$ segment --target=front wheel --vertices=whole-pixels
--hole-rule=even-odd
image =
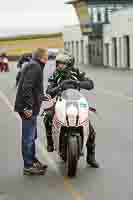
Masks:
[[[78,151],[79,153],[78,146],[78,141],[76,136],[74,137],[71,136],[69,139],[67,149],[67,155],[66,168],[67,176],[72,177],[76,176],[78,161],[79,156],[78,153],[79,155]]]

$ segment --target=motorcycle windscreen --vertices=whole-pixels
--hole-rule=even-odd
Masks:
[[[68,89],[62,92],[62,97],[63,99],[71,101],[72,99],[72,101],[76,101],[80,99],[80,97],[81,99],[83,95],[80,93],[80,91],[72,89]]]
[[[83,124],[84,122],[88,122],[88,111],[89,107],[88,106],[88,102],[86,98],[81,91],[72,89],[67,89],[69,90],[65,90],[62,94],[62,98],[66,100],[66,112],[71,111],[71,114],[69,114],[68,118],[73,117],[73,122],[77,117],[78,123],[74,123],[77,124],[79,126]],[[77,112],[79,113],[76,113]]]

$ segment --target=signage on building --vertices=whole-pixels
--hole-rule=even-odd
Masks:
[[[95,5],[99,4],[100,5],[101,4],[106,5],[121,4],[127,4],[125,5],[129,4],[133,4],[133,0],[74,0],[77,1],[86,2],[90,5]]]
[[[84,1],[82,1],[76,0],[72,2],[68,2],[71,3],[73,5],[76,11],[76,13],[79,19],[81,31],[83,35],[88,35],[88,33],[92,32],[91,21],[91,15],[88,11],[88,4]]]

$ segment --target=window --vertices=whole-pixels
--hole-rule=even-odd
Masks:
[[[127,35],[125,36],[124,37],[124,42],[125,56],[125,63],[128,69],[130,68],[130,37],[131,36]]]
[[[109,44],[107,42],[105,45],[105,50],[106,60],[106,64],[108,67],[109,63]]]
[[[74,57],[74,41],[72,41],[72,54]]]
[[[97,56],[101,56],[101,43],[100,42],[102,41],[98,40],[97,43]]]
[[[121,67],[122,61],[122,42],[120,37],[119,40],[119,61]]]
[[[68,49],[70,52],[70,42],[68,42]]]
[[[81,63],[84,64],[84,42],[85,41],[81,40]]]
[[[79,43],[80,42],[76,41],[76,58],[78,64],[79,62]]]
[[[112,38],[113,50],[112,49],[113,57],[113,62],[115,66],[116,67],[117,67],[117,63],[118,65],[117,60],[117,38]]]
[[[92,48],[93,46],[93,56],[95,56],[95,44],[93,44]]]
[[[90,43],[88,47],[89,60],[89,64],[92,64],[92,45]]]

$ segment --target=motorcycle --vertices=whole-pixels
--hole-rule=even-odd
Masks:
[[[80,91],[80,90],[79,86],[78,89],[67,89],[63,91],[61,87],[60,90],[58,94],[57,93],[56,101],[52,103],[54,104],[54,105],[50,104],[50,108],[53,106],[55,106],[55,112],[52,123],[52,135],[54,143],[55,150],[63,161],[65,162],[65,167],[66,175],[69,177],[75,177],[77,172],[78,160],[79,162],[80,157],[84,155],[84,153],[89,132],[89,107],[87,99],[86,99]],[[49,109],[49,107],[45,108],[44,108],[42,116],[44,118]],[[95,112],[95,109],[92,111]],[[72,82],[71,79],[70,82]],[[86,130],[87,127],[87,132]]]

